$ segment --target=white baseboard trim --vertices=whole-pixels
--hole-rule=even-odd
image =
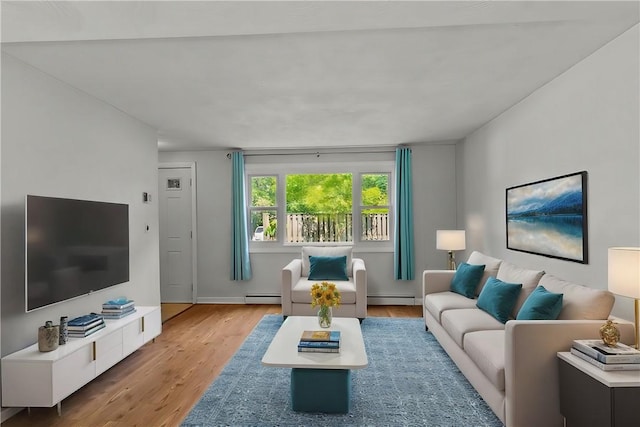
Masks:
[[[26,408],[15,408],[11,407],[13,408],[3,408],[0,412],[0,423],[2,423],[20,412]]]
[[[368,305],[416,305],[415,297],[397,296],[368,296],[367,301]]]
[[[281,305],[281,297],[274,295],[247,295],[244,299],[246,304],[274,304]]]

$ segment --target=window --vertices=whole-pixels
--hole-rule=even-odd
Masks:
[[[347,162],[343,160],[318,164],[296,162],[271,164],[261,159],[254,164],[245,165],[248,181],[250,236],[258,248],[265,242],[279,242],[283,244],[336,243],[347,243],[374,246],[386,251],[392,238],[393,226],[392,190],[394,163],[390,161]]]
[[[250,198],[251,202],[249,207],[250,213],[250,239],[254,241],[275,241],[277,234],[277,176],[250,176]]]
[[[361,240],[386,241],[390,240],[390,219],[389,214],[390,210],[388,186],[389,186],[389,174],[368,173],[361,175],[361,227],[362,231],[361,236]]]
[[[286,243],[307,242],[353,242],[352,200],[353,174],[345,173],[336,173],[334,174],[294,174],[286,175]]]

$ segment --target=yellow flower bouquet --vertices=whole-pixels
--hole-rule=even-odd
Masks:
[[[341,301],[340,293],[334,283],[326,282],[312,284],[311,293],[311,306],[314,307],[319,306],[318,316],[319,322],[321,327],[326,328],[330,327],[332,319],[332,313],[331,308],[339,306]]]

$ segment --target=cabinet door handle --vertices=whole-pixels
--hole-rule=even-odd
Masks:
[[[141,319],[141,325],[142,331],[144,334],[145,328],[145,319],[143,316]]]
[[[96,343],[94,340],[92,343],[92,361],[95,361],[97,357],[97,350]]]

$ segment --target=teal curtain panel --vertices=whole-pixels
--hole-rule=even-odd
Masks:
[[[252,276],[249,253],[249,245],[246,206],[245,188],[244,161],[242,152],[232,152],[232,221],[231,252],[232,256],[231,265],[231,279],[237,281],[249,280]]]
[[[395,224],[394,249],[394,276],[396,280],[413,280],[415,276],[414,254],[413,219],[412,184],[411,151],[409,148],[396,148],[396,192],[395,197],[396,201],[395,206],[396,213]]]

